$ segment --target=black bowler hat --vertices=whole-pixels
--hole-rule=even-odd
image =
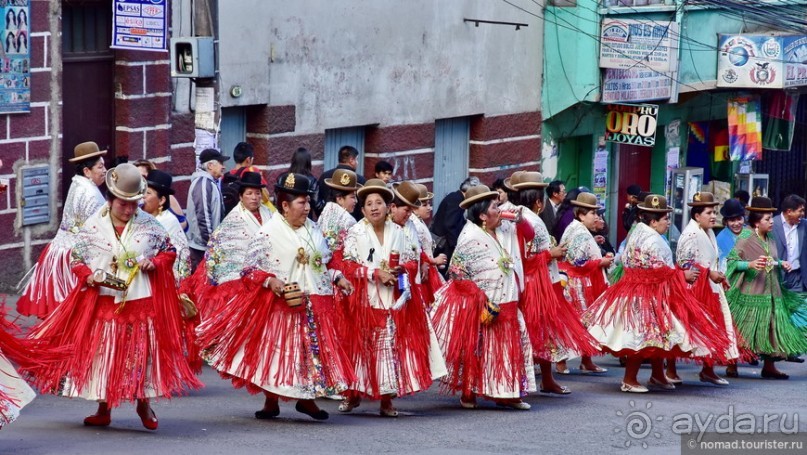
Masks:
[[[156,189],[159,193],[172,195],[176,192],[171,188],[172,182],[172,176],[165,172],[156,169],[149,171],[146,178],[148,186]]]
[[[215,149],[204,149],[199,156],[199,160],[200,164],[203,164],[210,161],[214,160],[218,161],[222,163],[230,159],[230,157],[220,154],[222,153]]]
[[[247,172],[242,173],[240,180],[238,182],[239,187],[260,188],[265,188],[266,186],[262,183],[262,179],[260,174],[256,172]]]
[[[745,210],[741,202],[737,199],[731,198],[726,201],[720,211],[721,214],[724,219],[729,219],[743,217],[745,216]]]
[[[275,186],[275,190],[295,195],[311,195],[311,184],[309,178],[302,174],[288,172],[283,174],[279,177],[278,182]]]

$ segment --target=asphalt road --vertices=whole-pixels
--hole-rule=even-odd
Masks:
[[[617,360],[609,356],[596,361],[610,370],[600,377],[579,374],[577,361],[568,362],[572,375],[557,377],[559,382],[570,387],[574,393],[564,397],[534,394],[524,399],[532,405],[530,412],[502,409],[482,400],[478,410],[461,409],[457,396],[440,395],[437,383],[429,391],[394,400],[400,415],[397,419],[378,416],[378,403],[365,402],[350,414],[339,414],[336,401],[319,400],[319,406],[331,413],[329,421],[317,422],[294,410],[294,402],[281,403],[281,416],[271,421],[255,420],[254,412],[262,407],[264,397],[237,390],[206,366],[201,377],[206,386],[183,397],[158,401],[152,404],[160,422],[158,431],[144,430],[132,404],[124,405],[112,412],[112,425],[104,429],[83,427],[83,418],[96,410],[95,402],[42,395],[23,410],[20,419],[0,431],[0,455],[91,454],[227,454],[409,453],[426,454],[503,453],[681,453],[682,433],[687,433],[687,422],[695,434],[684,436],[684,443],[698,436],[699,427],[714,432],[716,421],[740,428],[740,416],[746,413],[744,424],[750,416],[756,429],[763,430],[765,414],[773,422],[766,427],[775,436],[783,418],[785,431],[797,430],[805,440],[803,453],[807,453],[807,364],[779,363],[779,368],[792,376],[786,381],[759,379],[759,367],[741,366],[740,377],[724,388],[698,382],[698,365],[679,363],[679,373],[686,382],[674,391],[654,391],[644,394],[628,394],[618,391],[623,371]],[[649,367],[643,367],[639,377],[642,382],[649,378]],[[14,309],[16,298],[8,295],[7,309]]]

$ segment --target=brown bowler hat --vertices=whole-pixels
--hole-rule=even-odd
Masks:
[[[667,205],[666,197],[654,194],[649,194],[645,199],[643,203],[637,204],[637,208],[648,212],[662,213],[663,212],[671,212],[673,209]]]
[[[603,207],[597,204],[597,199],[595,195],[591,193],[585,192],[581,192],[576,199],[571,201],[572,205],[589,209],[602,209]]]
[[[517,190],[533,189],[540,188],[544,188],[548,186],[548,183],[544,182],[542,174],[538,172],[523,172],[519,177],[518,182],[511,184]]]
[[[525,172],[523,171],[519,170],[514,172],[511,176],[504,179],[503,184],[508,190],[516,192],[517,190],[514,185],[521,181],[521,175]]]
[[[766,212],[771,213],[776,211],[776,208],[774,208],[771,199],[766,197],[756,196],[752,198],[750,205],[746,207],[747,210],[753,212]]]
[[[713,207],[719,205],[719,202],[715,201],[714,196],[711,192],[698,192],[693,195],[693,201],[690,203],[688,203],[688,206],[693,207]]]
[[[336,169],[333,174],[332,178],[324,179],[324,183],[329,187],[341,191],[348,191],[346,192],[356,191],[361,185],[357,183],[357,177],[355,172],[345,169]]]
[[[407,181],[393,184],[392,188],[395,196],[407,205],[413,208],[419,207],[422,205],[419,199],[420,195],[420,192],[413,182]]]
[[[380,195],[388,205],[393,199],[395,194],[386,185],[382,179],[369,179],[362,187],[357,190],[357,194],[360,199],[364,199],[369,195],[375,193]]]
[[[419,198],[418,198],[421,202],[425,202],[433,199],[434,195],[433,193],[428,191],[428,189],[425,185],[421,184],[415,184],[419,191]]]
[[[123,163],[107,171],[105,178],[107,188],[117,198],[127,201],[135,201],[142,198],[147,188],[147,182],[141,175],[137,167],[129,163]]]
[[[500,194],[496,191],[492,191],[486,186],[481,184],[470,188],[465,192],[465,199],[459,203],[460,208],[466,209],[473,204],[477,202],[489,199],[497,199]]]
[[[77,162],[94,157],[104,155],[107,153],[107,150],[100,150],[98,146],[95,142],[85,142],[77,145],[74,149],[74,157],[68,160],[70,162]]]

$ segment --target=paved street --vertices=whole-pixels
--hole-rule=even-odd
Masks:
[[[622,453],[627,442],[631,442],[629,453],[680,453],[680,439],[672,430],[673,415],[699,413],[703,420],[729,414],[732,405],[734,415],[751,412],[761,424],[763,414],[787,414],[787,427],[793,426],[793,413],[807,409],[807,368],[804,364],[782,363],[781,369],[792,375],[790,381],[772,381],[749,377],[758,374],[759,368],[743,367],[740,372],[746,377],[734,380],[726,390],[697,382],[697,367],[683,364],[680,372],[687,383],[676,391],[628,395],[617,390],[622,371],[614,358],[606,358],[599,363],[611,370],[602,378],[574,374],[560,379],[575,392],[567,397],[530,396],[531,412],[500,410],[485,402],[480,410],[461,410],[457,398],[438,395],[435,386],[428,392],[395,401],[402,415],[396,420],[378,417],[376,404],[366,402],[351,415],[338,414],[335,401],[322,400],[320,405],[331,413],[330,421],[316,422],[293,410],[293,403],[282,403],[280,417],[273,421],[257,421],[252,413],[261,407],[262,398],[233,388],[206,367],[202,377],[207,387],[175,400],[159,402],[154,406],[160,421],[160,429],[150,433],[142,427],[131,404],[114,411],[112,427],[93,430],[82,426],[82,419],[94,410],[94,403],[40,395],[23,413],[21,419],[0,432],[0,454],[151,454],[352,453]],[[630,430],[636,435],[648,434],[640,439],[629,438],[626,417],[631,411],[645,413],[652,427]],[[799,428],[807,433],[807,417],[801,416]],[[639,378],[647,378],[650,370],[644,367]]]

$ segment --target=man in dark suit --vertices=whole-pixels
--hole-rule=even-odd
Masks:
[[[807,232],[807,222],[804,218],[806,201],[799,196],[791,194],[784,198],[780,208],[780,214],[775,216],[773,229],[778,255],[780,260],[788,261],[791,265],[791,271],[782,273],[785,287],[796,292],[805,292],[807,283],[807,264],[801,268],[801,261],[807,261],[807,242],[805,242],[805,232]]]
[[[338,153],[339,162],[336,168],[325,171],[321,176],[319,180],[319,196],[318,200],[327,203],[330,199],[330,188],[324,183],[325,179],[330,179],[336,169],[344,169],[357,172],[359,151],[350,145],[346,145],[341,147]],[[352,214],[356,220],[360,220],[363,216],[359,204],[357,204]],[[366,182],[365,178],[357,173],[357,182],[362,185]]]
[[[547,228],[548,232],[553,232],[556,222],[556,218],[557,212],[566,195],[566,191],[564,183],[558,179],[554,181],[550,182],[546,190],[547,199],[543,209],[540,214],[540,216]]]
[[[785,197],[780,207],[781,213],[774,217],[773,232],[779,259],[790,262],[791,270],[786,272],[782,269],[783,277],[783,283],[786,288],[796,292],[804,292],[807,288],[807,263],[801,268],[801,261],[807,261],[807,243],[804,236],[807,231],[807,220],[804,219],[806,201],[800,196],[792,194]],[[788,356],[787,361],[803,363],[804,360],[796,356]]]
[[[459,235],[465,224],[464,210],[458,204],[464,200],[464,194],[469,188],[480,185],[480,181],[476,176],[472,176],[465,179],[462,183],[458,191],[450,193],[443,198],[433,218],[431,230],[436,238],[434,255],[444,254],[450,259],[456,246]],[[444,268],[441,273],[445,274],[448,269]]]

